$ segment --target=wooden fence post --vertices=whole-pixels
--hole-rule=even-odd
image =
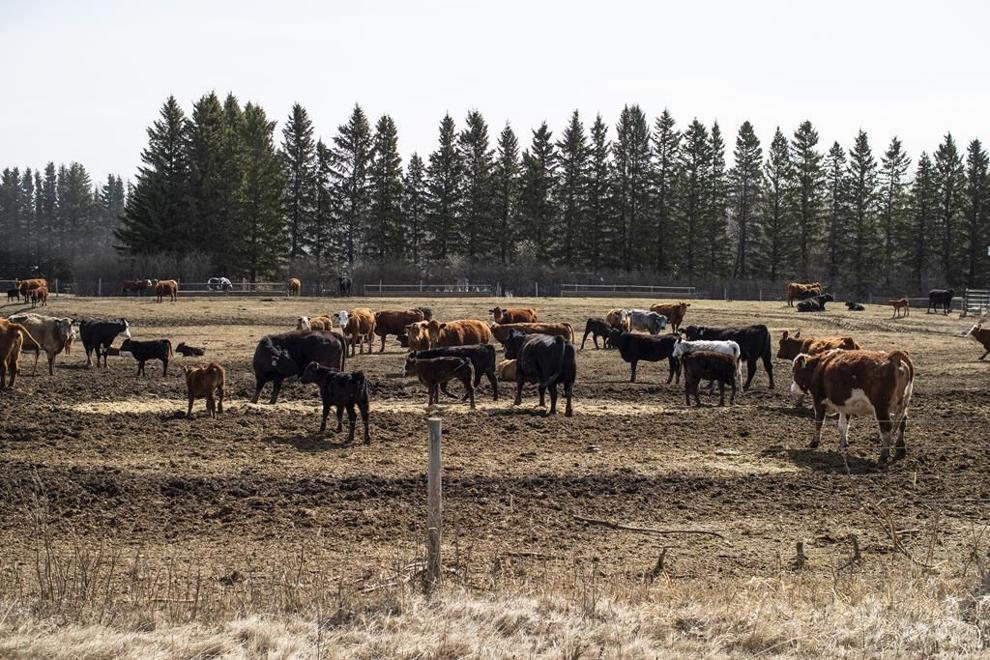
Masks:
[[[428,443],[427,554],[426,588],[431,589],[441,580],[441,542],[442,518],[441,452],[442,420],[438,417],[431,417],[427,419],[429,432]]]
[[[98,278],[97,296],[100,297],[102,296],[102,277]]]

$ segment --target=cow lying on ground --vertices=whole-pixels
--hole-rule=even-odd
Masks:
[[[705,380],[718,383],[720,398],[719,406],[725,406],[724,395],[726,385],[731,386],[730,406],[734,401],[737,389],[736,382],[738,378],[738,363],[731,355],[709,351],[691,351],[683,356],[682,360],[685,377],[685,393],[687,405],[690,406],[692,395],[697,406],[701,406],[698,392],[700,381]]]
[[[506,342],[513,331],[520,332],[524,334],[542,334],[552,336],[560,336],[570,342],[574,343],[574,331],[572,326],[568,323],[516,323],[503,325],[495,324],[491,325],[491,333],[499,343],[505,346]]]
[[[660,334],[667,325],[667,318],[664,316],[655,312],[643,309],[633,309],[629,311],[629,327],[631,331],[642,331],[653,335]]]
[[[545,395],[548,388],[550,393],[550,407],[546,415],[556,415],[557,389],[558,384],[562,384],[566,401],[565,416],[569,417],[573,416],[572,401],[573,385],[576,379],[576,358],[574,345],[561,336],[538,334],[529,335],[513,330],[505,343],[505,358],[516,360],[516,394],[514,405],[520,405],[522,401],[522,390],[526,382],[537,384],[540,398],[540,405],[545,406]]]
[[[680,377],[683,357],[694,352],[705,351],[725,354],[732,358],[740,372],[740,382],[742,364],[740,347],[736,341],[701,340],[691,341],[682,339],[678,336],[672,353],[676,366],[675,382],[680,382]],[[714,381],[711,381],[709,390],[714,387]]]
[[[355,408],[359,409],[364,427],[364,444],[370,444],[369,425],[370,401],[368,384],[363,373],[359,371],[349,373],[339,372],[315,362],[311,362],[305,368],[300,379],[302,383],[318,384],[322,403],[322,419],[319,433],[324,435],[331,405],[335,406],[337,422],[336,433],[341,432],[343,427],[342,419],[344,409],[347,409],[349,424],[348,442],[354,442],[356,415]]]
[[[927,313],[931,313],[933,310],[937,312],[940,305],[944,314],[948,315],[951,310],[952,301],[955,293],[953,289],[944,290],[934,289],[929,291],[929,297]]]
[[[92,353],[96,353],[96,363],[99,368],[101,355],[106,368],[108,350],[118,335],[123,334],[125,338],[131,338],[128,322],[122,318],[115,320],[82,320],[79,325],[79,332],[87,360],[86,364],[87,368],[92,367]]]
[[[333,319],[325,314],[320,316],[310,317],[302,316],[297,319],[297,330],[315,330],[328,332],[333,330]]]
[[[205,398],[207,410],[211,418],[215,418],[217,414],[223,412],[223,402],[226,379],[226,373],[224,369],[219,363],[214,362],[204,366],[183,366],[187,388],[188,402],[187,418],[191,416],[193,406],[196,399]]]
[[[903,351],[881,352],[857,350],[847,351],[836,350],[813,356],[802,354],[796,357],[793,364],[793,382],[791,390],[795,397],[810,393],[814,401],[815,431],[810,447],[815,448],[820,445],[822,425],[828,412],[837,412],[841,450],[846,456],[849,416],[871,416],[877,421],[881,438],[880,463],[885,464],[888,460],[890,442],[894,433],[898,433],[895,458],[901,458],[905,453],[904,434],[915,372],[912,361]]]
[[[386,339],[389,335],[401,336],[407,333],[407,325],[425,320],[423,311],[419,309],[409,310],[385,310],[374,313],[374,334],[382,338],[379,353],[384,351]]]
[[[833,349],[856,350],[861,347],[850,337],[801,337],[800,330],[792,336],[785,329],[780,337],[778,352],[776,358],[791,361],[801,353],[815,355]]]
[[[167,375],[168,364],[173,355],[172,345],[168,339],[152,340],[139,340],[127,339],[121,344],[119,354],[123,357],[133,357],[138,363],[137,375],[145,375],[145,363],[149,360],[158,360],[162,362],[163,376]]]
[[[487,324],[478,320],[458,320],[442,323],[432,319],[427,325],[427,330],[430,340],[430,345],[434,347],[459,346],[477,344],[486,344],[490,342],[492,333]]]
[[[674,348],[679,338],[672,335],[660,337],[652,335],[645,335],[613,329],[609,337],[610,344],[619,350],[619,354],[624,361],[630,364],[630,382],[636,382],[637,365],[639,361],[659,362],[664,359],[668,359],[669,371],[667,384],[673,380],[678,368],[677,362],[673,355]]]
[[[609,348],[609,337],[611,328],[604,318],[588,318],[586,322],[586,326],[580,350],[583,350],[586,340],[590,334],[592,337],[595,348],[599,349],[598,341],[599,337],[603,339],[603,348]]]
[[[990,352],[990,329],[982,328],[982,321],[973,326],[966,335],[972,337],[984,347],[985,353],[978,359],[983,360]]]
[[[473,389],[478,389],[482,376],[486,376],[492,388],[493,400],[498,400],[499,395],[496,368],[496,360],[495,347],[489,344],[475,344],[473,345],[442,347],[426,350],[412,351],[407,358],[407,364],[409,359],[430,359],[442,357],[451,357],[464,358],[471,361],[474,372]],[[442,391],[449,396],[453,396],[447,391],[446,382],[440,386]]]
[[[489,311],[495,323],[499,324],[534,323],[538,322],[538,316],[536,310],[532,308],[502,308],[497,306]]]
[[[701,339],[710,340],[735,341],[741,347],[740,359],[747,362],[747,378],[743,390],[748,390],[757,369],[757,361],[761,359],[768,376],[770,389],[774,389],[771,340],[770,332],[765,325],[753,325],[741,328],[710,328],[702,326],[687,326],[683,331],[686,338],[693,341]]]
[[[792,307],[795,300],[803,300],[823,294],[823,287],[819,282],[813,283],[789,283],[786,290],[787,296],[787,305]]]
[[[175,348],[175,352],[187,357],[195,356],[196,357],[202,357],[206,352],[204,348],[189,346],[183,342]]]
[[[605,319],[609,326],[612,328],[628,331],[629,329],[629,311],[625,309],[611,309],[606,314]]]
[[[72,333],[74,321],[69,318],[59,318],[44,316],[32,313],[24,313],[11,316],[8,320],[24,327],[34,339],[36,343],[47,355],[50,375],[54,375],[54,364],[56,356],[64,350]],[[32,346],[26,346],[22,350],[35,352],[34,372],[36,373],[38,362],[40,358],[40,351]]]
[[[344,310],[337,313],[337,322],[350,348],[350,355],[354,356],[359,345],[363,355],[366,341],[369,354],[371,353],[375,327],[375,320],[374,313],[369,308],[355,308],[349,312]]]
[[[40,354],[41,347],[34,339],[28,330],[19,324],[0,319],[0,390],[14,387],[19,368],[19,357],[23,347],[27,347]],[[7,379],[9,374],[9,383]]]
[[[687,309],[691,305],[687,303],[682,302],[678,303],[659,303],[651,306],[649,310],[664,316],[670,324],[672,332],[677,332],[686,314]]]
[[[906,316],[910,315],[910,304],[907,297],[903,297],[899,299],[890,300],[886,303],[893,307],[894,313],[891,318],[895,318],[902,315]]]
[[[826,310],[826,303],[835,301],[831,293],[825,293],[803,301],[799,302],[797,306],[797,312],[818,312]]]
[[[845,304],[849,311],[865,311],[865,307],[861,304],[856,302],[847,301]]]
[[[275,404],[284,380],[290,377],[299,375],[311,361],[335,370],[343,371],[346,359],[346,351],[343,341],[337,334],[315,331],[295,331],[287,333],[263,336],[259,341],[253,357],[253,368],[256,380],[256,389],[251,403],[257,403],[263,388],[268,382],[273,382],[273,389],[269,404]]]
[[[426,359],[417,359],[411,355],[406,359],[405,370],[405,376],[416,376],[428,389],[428,405],[439,404],[439,398],[440,386],[456,378],[463,382],[472,410],[475,406],[473,382],[475,378],[474,369],[470,360],[466,358],[454,357],[441,357]]]

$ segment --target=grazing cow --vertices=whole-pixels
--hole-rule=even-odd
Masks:
[[[306,330],[331,331],[333,328],[333,318],[322,314],[321,316],[311,317],[302,316],[297,319],[297,330]]]
[[[137,295],[143,295],[145,291],[152,288],[153,285],[150,279],[143,279],[141,280],[126,280],[122,282],[121,293],[125,295],[129,292],[133,292]]]
[[[931,313],[933,310],[937,312],[940,305],[945,315],[948,315],[951,310],[952,301],[955,293],[953,289],[944,290],[938,289],[934,289],[929,291],[929,297],[927,313]]]
[[[356,419],[355,406],[360,412],[364,428],[364,444],[370,444],[369,425],[370,404],[369,387],[363,372],[339,372],[315,362],[310,362],[304,370],[300,378],[302,383],[318,384],[322,403],[322,419],[319,433],[324,435],[331,405],[335,406],[337,422],[336,433],[341,432],[343,427],[342,419],[344,409],[347,409],[349,424],[348,444],[354,440]]]
[[[811,337],[801,337],[800,330],[792,336],[785,329],[780,338],[778,352],[776,358],[791,361],[800,354],[816,355],[832,349],[857,350],[861,347],[850,337],[840,337],[836,336],[815,338]]]
[[[747,362],[747,378],[743,390],[748,390],[757,369],[757,361],[762,359],[763,364],[769,380],[769,388],[774,389],[771,338],[770,333],[766,325],[753,325],[741,328],[710,328],[702,326],[687,326],[683,331],[686,338],[693,341],[701,339],[712,340],[735,341],[741,349],[740,359]]]
[[[382,339],[379,353],[384,351],[386,339],[389,335],[401,336],[406,333],[406,327],[412,323],[425,320],[423,309],[412,309],[410,310],[385,310],[374,313],[374,333]]]
[[[609,326],[612,328],[629,331],[629,310],[625,309],[611,309],[606,314],[605,319]]]
[[[295,296],[297,297],[301,295],[301,283],[300,279],[292,277],[288,279],[287,286],[287,296]]]
[[[680,383],[681,363],[684,356],[698,351],[722,353],[730,356],[737,365],[737,369],[740,373],[740,383],[742,362],[740,358],[741,354],[741,348],[737,342],[729,340],[722,341],[718,340],[701,340],[691,341],[681,339],[679,335],[672,354],[676,364],[675,382]],[[714,382],[709,383],[712,387]]]
[[[47,354],[50,375],[54,375],[54,364],[56,356],[64,350],[72,331],[74,321],[69,318],[58,318],[29,313],[24,313],[11,316],[8,320],[24,327],[36,341],[35,345],[25,346],[22,350],[35,352],[34,372],[36,372],[41,350]],[[34,346],[39,346],[40,350]]]
[[[215,418],[217,414],[223,412],[223,402],[226,379],[225,369],[218,363],[213,362],[208,365],[202,366],[183,366],[187,388],[188,402],[187,418],[191,417],[194,401],[199,398],[205,398],[207,410],[211,418]]]
[[[990,329],[982,328],[982,321],[980,321],[971,328],[966,335],[972,337],[983,346],[986,352],[978,359],[983,360],[990,352]]]
[[[726,384],[731,387],[730,406],[734,403],[737,387],[736,382],[738,378],[738,363],[732,356],[718,352],[701,350],[687,353],[682,359],[685,377],[685,393],[687,405],[690,406],[692,394],[697,406],[701,406],[698,389],[700,381],[704,379],[713,382],[718,382],[720,398],[719,406],[725,406],[724,393]]]
[[[20,290],[16,287],[8,290],[7,293],[8,303],[13,300],[14,301],[20,301],[21,297]]]
[[[491,327],[491,333],[499,343],[505,346],[506,342],[512,331],[518,331],[524,334],[543,334],[553,336],[560,336],[572,343],[574,342],[574,331],[572,326],[568,323],[517,323],[513,324],[493,324]]]
[[[797,312],[817,312],[826,311],[826,303],[835,301],[831,293],[825,293],[806,300],[800,301],[797,306]]]
[[[13,388],[19,371],[19,357],[24,345],[40,354],[41,347],[31,335],[29,331],[21,325],[0,318],[0,389]],[[9,383],[7,379],[9,373]]]
[[[487,377],[493,391],[493,400],[498,400],[499,395],[497,378],[495,348],[489,344],[475,344],[473,345],[443,347],[427,350],[421,350],[410,353],[407,359],[431,359],[441,357],[452,357],[465,358],[471,361],[474,371],[473,389],[477,389],[483,376]],[[445,394],[449,394],[446,388],[446,384],[442,384],[441,388]]]
[[[642,309],[631,309],[629,313],[629,325],[630,331],[643,331],[655,335],[661,333],[666,326],[668,321],[666,317],[653,311]]]
[[[355,308],[349,312],[342,310],[337,313],[337,322],[350,348],[350,355],[354,356],[359,345],[361,354],[364,353],[365,343],[367,343],[368,352],[371,353],[375,327],[375,317],[373,311],[367,308]]]
[[[39,305],[43,307],[48,305],[49,289],[45,286],[40,286],[33,289],[29,292],[31,303],[33,308]]]
[[[431,341],[428,328],[429,322],[424,320],[415,322],[407,325],[405,329],[406,346],[410,351],[423,350],[428,350],[431,346]]]
[[[351,295],[352,285],[352,279],[349,277],[340,276],[338,279],[338,295],[342,297]]]
[[[92,367],[92,355],[95,350],[97,367],[100,367],[100,359],[102,355],[104,368],[107,366],[107,356],[111,345],[118,335],[123,334],[125,338],[130,339],[131,335],[127,320],[122,318],[115,320],[82,320],[79,325],[79,332],[87,360],[86,364],[87,368]]]
[[[846,455],[849,416],[872,416],[878,424],[881,440],[880,463],[884,464],[888,461],[890,440],[895,432],[899,435],[896,442],[896,458],[904,457],[905,451],[904,434],[909,403],[913,392],[914,366],[908,355],[902,351],[882,352],[858,350],[846,351],[836,350],[813,356],[802,354],[794,358],[792,393],[796,398],[810,393],[814,402],[816,432],[810,445],[814,449],[820,445],[822,428],[827,412],[838,412],[839,418],[840,450]]]
[[[901,298],[887,301],[887,304],[893,307],[894,312],[891,318],[895,318],[902,315],[906,316],[910,315],[910,305],[909,300],[906,296]]]
[[[34,289],[42,286],[47,287],[49,282],[44,278],[31,278],[33,279],[19,280],[15,280],[15,285],[19,290],[21,297],[28,301],[28,293]]]
[[[182,341],[175,349],[175,352],[187,357],[202,357],[206,352],[204,348],[189,346]]]
[[[256,389],[251,402],[257,404],[262,388],[269,382],[273,382],[273,389],[269,403],[274,404],[277,400],[283,381],[287,378],[300,374],[310,362],[315,362],[332,369],[343,371],[346,359],[346,350],[342,339],[338,334],[316,331],[296,331],[275,335],[267,335],[261,338],[256,348],[253,359],[253,365],[256,381]]]
[[[667,383],[672,381],[678,368],[677,360],[673,356],[674,347],[678,341],[677,337],[671,335],[660,337],[653,335],[645,335],[613,329],[610,335],[610,344],[619,350],[620,355],[624,361],[631,365],[630,382],[636,382],[636,374],[638,361],[658,362],[664,359],[668,360],[669,371]]]
[[[824,292],[821,284],[817,282],[808,284],[804,283],[792,283],[788,284],[786,292],[787,294],[787,305],[792,307],[795,300],[800,301],[820,295]]]
[[[574,345],[561,336],[553,336],[542,334],[525,334],[519,331],[512,331],[505,345],[505,358],[516,360],[516,393],[514,405],[520,405],[522,401],[522,389],[527,382],[537,384],[540,398],[540,406],[545,406],[545,395],[548,388],[550,393],[550,407],[546,415],[556,415],[557,385],[562,383],[564,396],[566,400],[565,416],[569,417],[573,416],[572,401],[573,385],[576,379],[576,358]]]
[[[586,322],[586,326],[580,350],[583,350],[587,337],[591,335],[596,349],[599,349],[598,341],[599,337],[603,339],[603,347],[606,348],[610,347],[609,338],[611,328],[604,318],[588,318]]]
[[[671,327],[672,332],[676,332],[683,322],[687,309],[690,305],[689,303],[682,302],[678,303],[660,303],[651,305],[650,310],[666,317]]]
[[[517,360],[510,360],[502,359],[497,366],[497,370],[498,380],[502,382],[515,382],[517,373]]]
[[[489,311],[495,323],[500,324],[529,323],[535,323],[539,320],[536,310],[532,308],[502,308],[497,306]]]
[[[133,357],[138,363],[137,375],[145,375],[145,363],[149,360],[158,360],[162,362],[163,376],[167,375],[168,364],[173,355],[172,345],[168,339],[152,340],[140,340],[126,339],[120,346],[119,354],[123,357]]]
[[[467,358],[453,357],[441,357],[426,359],[417,359],[411,355],[406,359],[405,370],[405,376],[416,376],[420,382],[428,387],[428,405],[439,404],[439,394],[441,386],[456,378],[462,382],[466,390],[471,409],[475,408],[473,381],[475,377],[474,369],[471,361]]]
[[[490,342],[492,333],[487,324],[479,320],[458,320],[442,323],[432,319],[427,326],[431,346],[438,347],[458,346],[476,344],[486,344]]]
[[[861,304],[856,302],[848,301],[845,304],[849,311],[865,311],[865,307]]]
[[[179,286],[177,280],[157,280],[154,285],[156,296],[156,302],[161,303],[165,297],[169,298],[171,303],[177,301],[178,288]]]

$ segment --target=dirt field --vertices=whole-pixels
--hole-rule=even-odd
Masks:
[[[606,578],[638,580],[655,565],[662,546],[670,548],[663,568],[669,575],[716,586],[725,580],[775,576],[794,559],[796,541],[804,541],[808,570],[828,574],[850,557],[853,534],[865,559],[898,554],[872,512],[876,503],[891,514],[908,552],[932,564],[961,556],[972,546],[974,531],[990,520],[990,395],[986,386],[990,363],[979,363],[980,346],[961,335],[972,322],[914,310],[909,318],[891,319],[889,308],[801,315],[779,303],[694,301],[685,323],[714,326],[766,323],[777,340],[782,329],[800,329],[804,335],[848,334],[866,348],[907,350],[918,369],[907,434],[908,458],[880,470],[875,425],[853,420],[849,475],[837,450],[836,421],[828,420],[821,449],[806,449],[814,427],[809,409],[796,409],[789,395],[789,364],[775,360],[776,388],[771,391],[761,365],[751,390],[724,409],[703,394],[703,408],[686,408],[682,387],[666,384],[667,364],[641,363],[636,384],[616,352],[587,347],[579,353],[574,417],[541,417],[534,391],[527,391],[522,408],[513,409],[507,383],[493,404],[486,382],[479,391],[477,412],[452,402],[444,423],[444,548],[451,565],[498,566],[508,574],[560,572],[591,563]],[[255,575],[268,569],[266,559],[318,544],[343,578],[360,580],[419,553],[424,539],[426,390],[400,374],[406,352],[391,338],[383,354],[359,355],[347,367],[364,371],[372,382],[371,446],[340,444],[344,436],[317,437],[319,401],[315,387],[288,382],[277,406],[248,404],[254,383],[250,363],[255,343],[264,334],[290,329],[298,315],[334,312],[342,303],[324,299],[182,299],[176,304],[156,304],[150,299],[62,299],[43,311],[60,315],[128,318],[135,339],[166,338],[208,347],[207,357],[225,364],[230,382],[226,412],[215,421],[206,417],[202,400],[187,421],[179,356],[164,379],[157,363],[149,363],[147,376],[138,378],[133,360],[111,357],[109,370],[85,370],[81,344],[58,359],[54,378],[24,360],[16,391],[0,394],[0,544],[6,557],[33,563],[42,527],[58,547],[112,545],[157,561],[172,557],[208,576]],[[537,307],[543,320],[572,322],[580,337],[587,316],[600,316],[612,306],[647,305],[645,300],[517,299],[513,304]],[[428,303],[439,319],[484,318],[495,300],[471,299],[416,301],[350,299],[346,307],[395,308]],[[657,528],[715,531],[724,537],[676,534],[659,537],[583,524],[574,515]],[[5,317],[22,309],[11,304],[0,311]]]

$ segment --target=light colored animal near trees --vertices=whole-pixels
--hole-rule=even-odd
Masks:
[[[74,322],[71,318],[60,318],[44,316],[32,313],[25,313],[11,316],[8,320],[24,327],[34,339],[37,344],[47,354],[50,375],[54,375],[54,365],[56,356],[63,352],[71,335]],[[34,351],[36,355],[34,366],[34,371],[36,374],[38,361],[40,357],[40,351],[31,347],[22,350]]]
[[[211,418],[215,418],[217,414],[223,412],[223,402],[226,380],[226,371],[219,363],[213,362],[207,365],[189,366],[183,366],[187,388],[188,402],[187,418],[191,416],[193,406],[196,399],[205,398],[207,411]]]
[[[984,328],[982,326],[982,320],[971,327],[966,335],[971,337],[982,345],[985,350],[984,354],[978,359],[983,360],[990,352],[990,329]]]
[[[629,310],[625,309],[612,309],[607,312],[605,318],[607,323],[614,328],[626,331],[630,331],[629,322]]]
[[[288,279],[287,286],[287,296],[295,296],[297,297],[301,295],[301,283],[300,279],[292,277]]]

